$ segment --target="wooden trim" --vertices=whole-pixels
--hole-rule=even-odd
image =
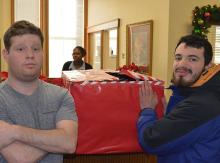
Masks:
[[[104,48],[104,30],[102,30],[101,32],[100,30],[101,38],[101,50],[100,48],[101,54],[100,53],[101,66],[100,64],[102,70],[103,68],[103,60],[104,56],[103,58]]]
[[[49,31],[49,24],[48,26],[49,20],[48,14],[49,12],[49,0],[40,0],[40,27],[44,35],[44,54],[43,59],[42,74],[48,76],[49,74],[49,55],[48,57],[49,53],[49,34],[48,29]]]
[[[129,25],[126,25],[126,64],[129,65],[130,63],[129,64],[130,60],[130,54],[129,53],[131,49],[130,48],[129,44],[130,40],[129,31]]]
[[[87,38],[88,42],[87,47],[87,53],[86,58],[87,56],[87,63],[88,61],[91,65],[92,61],[91,57],[92,59],[91,54],[91,47],[90,43],[89,43],[91,38],[91,34],[87,33]]]
[[[49,0],[43,0],[46,1],[45,4],[45,16],[44,14],[45,18],[44,22],[45,24],[45,32],[44,30],[45,34],[45,52],[46,66],[46,70],[45,70],[47,77],[49,74]]]
[[[117,34],[117,54],[116,58],[117,56],[116,61],[116,69],[120,68],[119,67],[120,59],[119,55],[120,57],[119,52],[120,52],[119,48],[120,36],[120,31],[118,27]]]
[[[11,0],[11,24],[14,23],[15,18],[14,14],[15,16],[15,12],[14,9],[15,5],[14,2],[15,4],[14,0]]]
[[[40,27],[42,31],[43,29],[43,23],[44,25],[43,20],[43,12],[44,14],[43,5],[43,0],[40,0]]]
[[[88,23],[88,0],[84,0],[84,47],[88,53],[89,49],[88,44],[88,35],[87,31]],[[89,55],[86,55],[85,60],[85,61],[89,61]]]
[[[119,18],[114,20],[113,20],[99,24],[94,26],[88,27],[88,33],[92,33],[104,30],[112,29],[113,28],[118,28],[120,25],[120,20]]]

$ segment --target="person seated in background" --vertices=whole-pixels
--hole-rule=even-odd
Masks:
[[[58,86],[47,83],[39,79],[40,74],[43,61],[43,35],[40,28],[29,22],[23,20],[14,23],[4,34],[4,42],[5,48],[2,52],[4,58],[8,65],[8,78],[4,81],[0,83],[0,163],[21,163],[28,162],[32,163],[36,162],[41,163],[63,163],[63,157],[62,153],[74,153],[77,145],[78,125],[77,115],[75,110],[74,99],[68,90]]]
[[[170,97],[167,114],[161,119],[157,120],[155,111],[155,107],[157,103],[157,98],[151,87],[147,82],[141,86],[140,93],[140,102],[141,110],[138,122],[137,122],[139,142],[145,151],[158,156],[158,163],[220,163],[220,102],[220,65],[216,65],[212,64],[213,53],[211,44],[206,39],[193,35],[189,35],[181,38],[176,47],[174,55],[173,72],[173,77],[172,81],[174,89],[174,94]]]
[[[69,61],[65,62],[63,66],[62,71],[77,70],[82,70],[93,69],[93,67],[89,64],[83,61],[82,58],[85,57],[86,53],[86,51],[83,47],[79,46],[76,46],[73,50],[72,57],[73,55],[73,61]]]

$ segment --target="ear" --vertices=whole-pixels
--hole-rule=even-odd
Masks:
[[[8,64],[8,58],[9,54],[8,50],[4,49],[3,48],[2,53],[3,57]]]

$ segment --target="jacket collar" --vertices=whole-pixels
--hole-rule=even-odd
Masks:
[[[203,73],[200,77],[191,87],[197,87],[201,86],[211,79],[213,76],[217,74],[220,70],[220,64],[216,65],[217,64],[213,64],[210,68]]]

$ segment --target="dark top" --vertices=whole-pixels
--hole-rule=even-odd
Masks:
[[[137,124],[139,137],[139,142],[145,151],[158,155],[158,163],[198,163],[205,162],[216,163],[220,162],[220,124],[220,108],[219,110],[220,102],[220,72],[219,72],[202,86],[193,88],[187,87],[178,88],[179,94],[184,98],[176,103],[171,112],[159,120],[156,119],[156,115],[153,109],[149,108],[144,109],[140,114],[139,120]]]
[[[69,71],[72,69],[69,69],[70,65],[73,61],[68,61],[66,62],[65,62],[63,66],[62,71]],[[85,65],[85,70],[89,69],[93,69],[93,67],[89,64],[85,62],[84,61]]]

